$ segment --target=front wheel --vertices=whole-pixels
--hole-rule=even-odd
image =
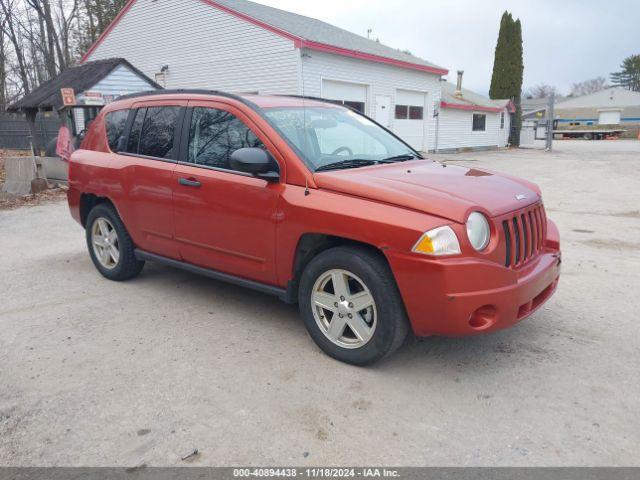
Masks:
[[[332,357],[344,362],[356,365],[365,365],[373,363],[392,353],[401,346],[407,335],[409,328],[404,306],[391,271],[386,262],[379,254],[358,247],[337,247],[323,252],[312,260],[302,274],[299,291],[299,303],[301,315],[312,338],[323,351]]]

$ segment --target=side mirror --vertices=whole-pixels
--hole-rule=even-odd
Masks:
[[[248,173],[273,183],[279,181],[280,176],[278,172],[277,164],[271,155],[267,152],[259,148],[242,148],[233,152],[230,157],[230,165],[232,169],[242,172]]]

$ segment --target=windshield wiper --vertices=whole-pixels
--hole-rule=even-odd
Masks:
[[[384,161],[389,162],[398,162],[411,160],[421,158],[421,157],[411,154],[401,154],[384,159]]]
[[[381,162],[377,160],[357,159],[348,159],[345,160],[321,166],[316,169],[316,172],[321,171],[326,171],[344,168],[355,168],[365,166],[375,165]]]
[[[318,167],[315,171],[326,171],[344,168],[355,168],[365,166],[371,166],[381,164],[395,163],[401,161],[410,160],[416,158],[412,155],[406,154],[379,160],[367,159],[348,159]]]

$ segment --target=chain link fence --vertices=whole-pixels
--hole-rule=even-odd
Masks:
[[[6,113],[0,113],[0,149],[21,150],[25,150],[30,148],[30,135],[29,126],[24,115],[20,114]],[[54,112],[46,116],[40,113],[36,119],[36,133],[39,145],[46,146],[53,139],[57,137],[60,124],[59,117]]]

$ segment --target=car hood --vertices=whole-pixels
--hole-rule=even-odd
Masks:
[[[452,165],[445,165],[427,160],[415,160],[406,162],[343,170],[319,172],[314,175],[316,183],[319,188],[356,196],[412,209],[464,223],[469,213],[474,210],[482,211],[491,217],[499,216],[540,201],[540,190],[535,184],[504,174]]]

